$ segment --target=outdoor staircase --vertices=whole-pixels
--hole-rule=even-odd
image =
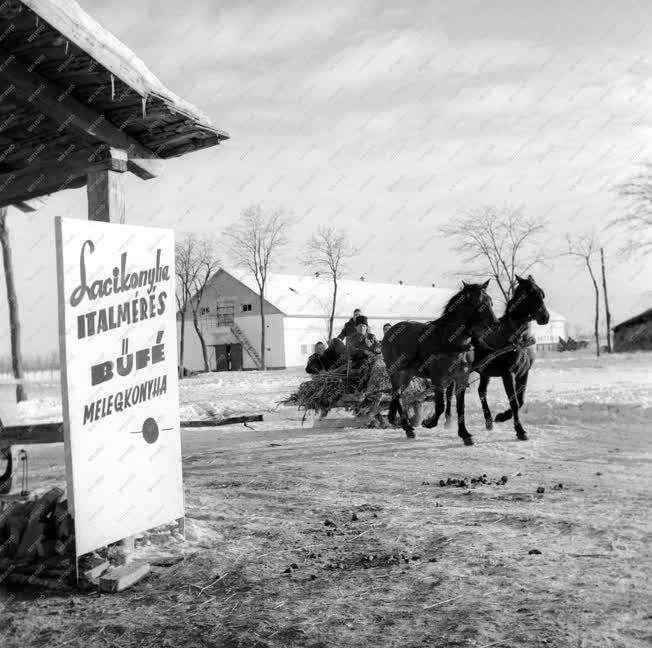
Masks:
[[[264,367],[259,353],[241,329],[234,323],[230,323],[230,329],[255,364],[256,368],[261,369]]]

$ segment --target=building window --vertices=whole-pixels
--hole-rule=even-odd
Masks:
[[[204,315],[209,314],[210,310],[209,307],[201,307],[200,310],[200,315]]]
[[[303,344],[302,346],[301,344],[301,354],[307,354],[308,350],[308,349],[307,345]]]
[[[252,304],[243,304],[241,305],[242,309],[242,312],[248,312],[252,311]]]

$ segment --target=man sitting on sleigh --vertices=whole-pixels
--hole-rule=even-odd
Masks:
[[[347,337],[346,345],[346,349],[349,356],[355,364],[359,365],[367,359],[373,359],[381,353],[381,346],[373,334],[368,332],[368,320],[364,315],[358,315],[355,320],[355,332],[351,335]]]

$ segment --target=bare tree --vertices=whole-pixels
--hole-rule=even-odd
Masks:
[[[260,206],[252,206],[245,210],[242,216],[225,234],[229,247],[229,253],[236,265],[248,271],[254,278],[259,290],[261,325],[260,355],[263,369],[266,369],[264,293],[270,271],[275,265],[277,255],[287,243],[287,231],[290,224],[290,220],[283,210],[277,210],[265,212]]]
[[[595,233],[578,236],[574,238],[569,235],[567,237],[568,250],[566,254],[578,258],[580,262],[586,266],[593,284],[595,293],[595,304],[594,333],[596,344],[596,355],[600,357],[599,326],[599,304],[600,300],[598,284],[591,264],[593,259],[599,251],[598,245],[595,239]]]
[[[216,250],[216,242],[210,238],[203,238],[194,244],[189,266],[192,268],[191,277],[191,289],[192,295],[189,304],[193,319],[193,324],[201,345],[205,372],[211,371],[203,332],[199,324],[199,314],[205,289],[209,281],[220,265]]]
[[[627,238],[621,250],[621,254],[628,255],[634,253],[639,253],[645,255],[652,253],[652,163],[645,163],[643,171],[616,187],[617,192],[628,203],[628,210],[624,215],[611,219],[610,226],[618,228],[625,232]]]
[[[355,255],[356,251],[349,243],[345,232],[339,232],[330,226],[320,227],[317,233],[312,236],[308,242],[306,252],[302,260],[305,266],[319,274],[323,274],[333,282],[333,289],[328,322],[328,341],[333,337],[333,323],[335,315],[338,286],[338,282],[346,268],[346,261]]]
[[[609,308],[607,288],[605,263],[604,258],[604,249],[602,246],[600,249],[601,264],[602,276],[603,294],[605,306],[606,332],[607,340],[607,349],[608,353],[612,353],[611,332],[611,314]]]
[[[545,222],[529,217],[524,216],[519,208],[497,208],[489,206],[464,212],[462,217],[441,229],[442,234],[458,241],[455,249],[462,257],[462,261],[465,265],[464,271],[459,273],[467,277],[474,276],[485,278],[489,276],[494,279],[506,303],[511,298],[516,274],[524,275],[530,271],[533,266],[545,262],[546,257],[539,247],[539,240],[546,227]]]
[[[10,339],[13,375],[18,382],[16,386],[16,402],[27,400],[27,395],[23,384],[24,376],[21,351],[20,323],[17,298],[14,281],[11,247],[9,237],[9,233],[6,220],[9,207],[0,207],[0,244],[2,251],[9,314],[10,330]]]
[[[179,379],[183,378],[185,337],[185,322],[189,304],[191,300],[199,271],[199,267],[196,261],[199,242],[195,235],[190,234],[175,243],[175,260],[176,290],[175,294],[177,305],[177,310],[181,318],[180,325],[179,364]]]

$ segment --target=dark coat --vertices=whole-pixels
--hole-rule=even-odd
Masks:
[[[353,335],[347,337],[347,352],[352,359],[362,359],[366,357],[372,357],[381,353],[381,346],[373,334],[368,333],[364,334],[361,334],[356,331]]]
[[[309,358],[306,367],[306,373],[311,374],[316,374],[327,369],[324,365],[323,359],[323,355],[319,355],[318,353],[313,353]]]
[[[328,347],[321,357],[322,364],[325,370],[329,370],[335,365],[344,357],[346,356],[346,348],[343,342],[338,338],[333,338]]]
[[[356,326],[354,318],[350,318],[345,324],[342,330],[336,338],[343,340],[353,335],[357,332],[356,330]]]

